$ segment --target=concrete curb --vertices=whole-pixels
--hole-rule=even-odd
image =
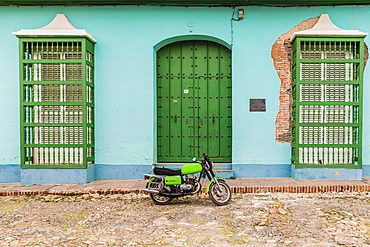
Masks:
[[[291,186],[230,186],[232,193],[303,193],[338,192],[370,192],[370,185],[293,185]],[[41,195],[61,195],[67,196],[89,194],[124,194],[133,193],[137,194],[146,193],[141,189],[136,188],[134,189],[103,189],[81,190],[24,190],[4,191],[0,191],[0,196],[18,196]],[[203,193],[205,193],[205,189],[203,187]]]
[[[231,187],[232,193],[307,193],[330,192],[365,192],[370,191],[370,185],[295,185],[291,186],[259,186],[237,187]]]

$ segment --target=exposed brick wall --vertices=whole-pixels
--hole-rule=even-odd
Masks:
[[[280,95],[279,99],[280,101],[279,111],[276,118],[276,131],[275,140],[278,142],[291,142],[292,137],[291,132],[291,84],[290,59],[289,60],[291,44],[290,39],[294,32],[310,29],[317,23],[319,17],[315,17],[307,20],[294,27],[289,31],[278,38],[272,47],[271,55],[274,63],[275,68],[281,81],[280,90]]]
[[[365,69],[368,59],[369,55],[368,51],[368,47],[366,43],[364,41],[364,67]]]
[[[291,104],[292,100],[291,95],[291,71],[290,67],[291,45],[290,39],[294,32],[310,29],[317,23],[319,17],[315,17],[304,21],[298,25],[294,27],[288,32],[280,36],[276,41],[272,47],[271,55],[274,63],[275,68],[281,81],[279,101],[280,101],[279,111],[276,118],[276,125],[275,123],[276,131],[275,140],[278,142],[291,142],[292,138],[291,129]],[[364,65],[366,66],[369,54],[368,53],[368,48],[366,44],[364,44]]]

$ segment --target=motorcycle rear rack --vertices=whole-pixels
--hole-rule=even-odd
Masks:
[[[156,175],[148,174],[144,174],[144,179],[149,179],[153,177],[155,178],[162,179],[166,176],[160,175]]]

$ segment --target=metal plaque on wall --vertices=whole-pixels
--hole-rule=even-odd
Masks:
[[[266,111],[266,99],[250,99],[250,111]]]

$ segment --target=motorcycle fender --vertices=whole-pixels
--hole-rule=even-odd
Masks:
[[[164,179],[161,177],[156,175],[152,175],[144,174],[144,179],[149,180],[146,185],[146,188],[149,188],[154,180],[159,178],[160,179]]]
[[[215,180],[210,181],[207,185],[206,189],[206,193],[210,192],[209,191],[210,185],[213,183],[215,183]],[[223,181],[227,181],[226,180],[221,178],[217,178],[217,180]]]
[[[156,178],[151,177],[150,179],[149,177],[149,180],[146,185],[146,188],[150,188],[150,187],[152,183],[152,181]]]

